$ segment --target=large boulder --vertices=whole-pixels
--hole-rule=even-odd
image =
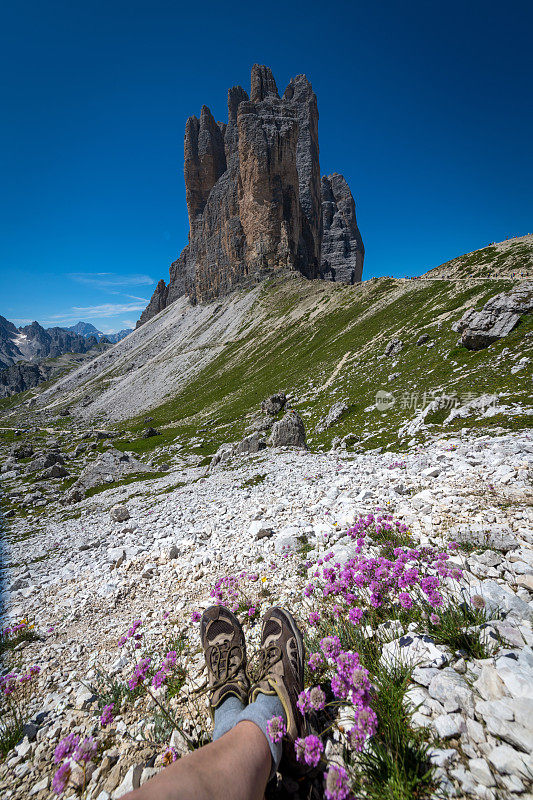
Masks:
[[[112,520],[118,522],[124,522],[130,518],[130,513],[127,507],[123,505],[117,504],[110,509],[110,515]]]
[[[458,321],[451,328],[461,334],[459,343],[470,350],[479,350],[484,348],[510,333],[517,324],[522,315],[533,311],[533,283],[528,283],[514,289],[510,292],[498,294],[490,299],[481,310],[471,309]]]
[[[265,413],[274,416],[280,412],[284,408],[287,399],[285,393],[279,392],[274,394],[262,401],[261,406],[261,410]]]
[[[129,453],[124,453],[111,446],[108,450],[92,462],[87,465],[71,488],[70,492],[65,499],[65,502],[77,502],[83,497],[88,489],[107,483],[112,483],[129,475],[151,471],[149,467]]]
[[[274,418],[269,415],[261,416],[253,420],[248,427],[247,431],[254,432],[258,431],[258,432],[270,430],[274,422]]]
[[[28,458],[32,456],[34,452],[33,448],[31,444],[20,444],[13,447],[11,451],[11,455],[16,459],[21,459]]]
[[[387,344],[384,351],[384,356],[394,356],[398,354],[403,348],[403,342],[397,338],[392,338]]]
[[[26,469],[29,473],[38,471],[49,468],[56,464],[64,464],[64,459],[62,455],[54,450],[34,458],[28,465]]]
[[[44,479],[56,478],[65,477],[69,474],[65,467],[61,464],[57,463],[47,469],[43,472],[42,477]]]
[[[259,432],[255,432],[244,439],[236,445],[235,451],[237,455],[243,455],[256,453],[266,448],[266,444]]]
[[[276,422],[273,426],[269,442],[273,447],[286,446],[292,446],[302,448],[306,448],[306,437],[305,428],[302,420],[298,414],[293,409],[284,415],[282,419]]]
[[[248,436],[238,443],[224,443],[217,451],[211,460],[210,469],[227,463],[236,456],[247,455],[256,453],[266,448],[266,442],[258,431]]]
[[[210,468],[213,468],[219,465],[222,465],[229,462],[234,456],[236,451],[236,445],[233,443],[223,443],[214,455],[211,461]]]
[[[160,435],[160,432],[156,429],[152,427],[147,427],[143,432],[141,437],[145,439]]]
[[[338,401],[331,406],[326,416],[318,423],[317,430],[320,432],[330,427],[341,419],[345,415],[348,410],[348,406],[344,402]]]

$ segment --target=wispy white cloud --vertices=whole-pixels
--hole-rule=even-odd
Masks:
[[[132,295],[126,294],[124,294],[124,296],[130,298],[130,299],[140,301],[145,303],[146,305],[148,302],[149,301],[145,298],[140,297]]]
[[[125,275],[109,272],[95,272],[91,273],[79,272],[68,273],[69,278],[79,283],[90,285],[102,288],[148,285],[152,285],[155,281],[150,276],[143,274],[137,274]]]
[[[136,322],[136,320],[128,319],[125,320],[121,320],[120,324],[121,326],[122,324],[123,328],[135,328]]]
[[[84,321],[104,318],[108,318],[130,313],[144,310],[146,300],[141,302],[117,304],[111,303],[82,307],[74,306],[68,311],[57,314],[51,315],[45,320],[41,324],[50,326],[76,322],[80,320]]]

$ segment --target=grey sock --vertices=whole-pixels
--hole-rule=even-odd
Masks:
[[[234,727],[240,714],[242,713],[245,707],[241,700],[234,695],[229,695],[225,701],[214,711],[214,728],[212,738],[212,742],[218,739]]]
[[[273,777],[279,765],[282,754],[282,742],[277,743],[273,743],[269,737],[267,730],[267,723],[272,717],[281,716],[286,724],[287,720],[281,701],[277,695],[267,695],[259,693],[256,700],[245,708],[239,716],[237,722],[248,721],[252,721],[259,727],[266,737],[272,756],[272,769],[270,775],[269,780]]]

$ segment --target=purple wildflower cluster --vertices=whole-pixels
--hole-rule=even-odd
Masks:
[[[130,640],[132,640],[134,644],[134,649],[140,649],[140,642],[142,638],[142,634],[137,632],[138,628],[142,625],[142,620],[135,620],[130,628],[125,635],[119,638],[118,645],[120,649]]]
[[[367,739],[376,733],[378,725],[377,716],[371,707],[362,705],[354,705],[355,716],[354,725],[347,733],[347,738],[349,745],[353,750],[361,752]]]
[[[340,700],[348,700],[355,705],[366,706],[369,701],[372,687],[368,677],[368,672],[365,668],[361,666],[358,653],[349,651],[341,651],[339,655],[335,658],[333,668],[335,671],[331,678],[331,688],[336,698]]]
[[[372,695],[372,688],[368,672],[360,663],[359,655],[355,652],[343,650],[338,635],[329,635],[320,640],[320,651],[308,655],[308,668],[313,672],[328,673],[332,693],[335,699],[333,703],[341,704],[350,703],[354,716],[353,728],[344,732],[346,743],[351,750],[361,751],[367,739],[377,731],[377,716],[370,706]],[[326,705],[326,695],[320,686],[315,686],[300,693],[297,704],[302,716],[311,711],[323,710]],[[307,748],[305,740],[298,740],[296,747],[297,758],[311,766],[317,766],[321,756],[312,742]]]
[[[56,747],[54,751],[54,761],[56,764],[61,763],[64,759],[73,754],[74,750],[76,749],[80,741],[80,737],[73,733],[63,738]]]
[[[22,631],[30,630],[34,625],[30,626],[27,620],[23,620],[13,625],[6,627],[0,630],[0,639],[7,640],[11,638],[16,638]]]
[[[66,760],[56,772],[52,780],[52,789],[56,794],[61,795],[65,790],[69,782],[71,776],[72,770],[71,762]]]
[[[320,686],[315,686],[310,689],[306,689],[300,693],[297,703],[298,708],[303,716],[307,711],[316,711],[324,709],[325,707],[326,696]]]
[[[154,675],[152,679],[152,685],[155,689],[159,689],[163,684],[172,670],[176,663],[178,655],[176,651],[169,651],[164,658],[161,667]]]
[[[333,553],[328,553],[312,564],[307,563],[310,579],[303,591],[305,597],[317,597],[327,601],[327,610],[310,612],[309,625],[318,624],[324,615],[361,625],[365,619],[372,620],[375,609],[407,611],[417,605],[425,607],[432,625],[440,625],[440,618],[436,611],[444,605],[444,593],[450,581],[460,581],[463,572],[450,563],[450,553],[457,549],[455,541],[442,550],[429,547],[391,547],[389,557],[369,555],[368,547],[376,538],[382,541],[394,540],[398,534],[407,533],[407,526],[387,512],[376,508],[376,513],[361,517],[346,532],[355,541],[354,556],[344,564],[336,563]],[[323,638],[317,651],[309,654],[307,665],[317,685],[300,693],[297,705],[302,715],[321,710],[328,705],[348,705],[352,727],[339,727],[345,745],[349,750],[361,752],[369,738],[376,734],[378,726],[377,715],[371,706],[373,690],[368,671],[361,665],[358,653],[343,650],[338,636],[330,635]],[[325,797],[329,800],[346,800],[351,794],[349,775],[343,766],[332,763],[325,774]],[[323,744],[318,736],[298,738],[295,745],[297,759],[313,767],[317,767],[323,756]],[[329,680],[333,700],[326,702],[326,694],[320,685],[324,680]],[[406,466],[404,462],[392,462],[390,469]]]
[[[295,742],[296,759],[301,762],[305,762],[309,767],[316,767],[319,763],[324,750],[323,744],[319,737],[313,735],[309,735],[304,738],[297,738]]]
[[[228,575],[219,579],[211,592],[211,596],[216,599],[219,603],[223,602],[234,612],[238,610],[240,597],[240,582],[241,576],[235,575]]]
[[[325,776],[325,796],[327,800],[346,800],[350,793],[350,788],[348,775],[346,770],[342,766],[335,764],[331,764]]]
[[[27,672],[22,675],[18,675],[17,673],[8,673],[5,675],[0,677],[0,692],[7,697],[14,694],[20,686],[26,684],[39,675],[40,671],[40,667],[36,665],[32,665]]]
[[[173,747],[168,747],[165,751],[162,757],[162,765],[167,766],[176,761],[179,757],[179,753],[177,749]]]
[[[254,584],[258,582],[260,576],[256,573],[248,573],[244,571],[237,574],[224,576],[217,581],[211,592],[211,596],[219,603],[224,603],[234,614],[243,609],[250,621],[254,620],[260,616],[261,600],[256,596],[252,599],[249,595],[247,590],[246,583]],[[258,591],[254,588],[254,592]]]
[[[78,735],[71,733],[62,739],[56,747],[54,753],[54,762],[61,765],[55,774],[52,780],[52,788],[55,793],[59,795],[65,791],[69,783],[72,774],[73,764],[81,766],[83,770],[84,781],[94,767],[92,763],[97,751],[97,742],[90,736],[81,740]],[[91,770],[86,769],[91,765]]]
[[[113,712],[114,710],[114,702],[104,706],[100,719],[100,723],[102,727],[106,727],[109,725],[113,724],[114,720]]]
[[[77,745],[72,757],[78,762],[88,763],[93,759],[97,751],[97,744],[92,737],[87,737]]]
[[[151,663],[151,657],[146,657],[137,663],[134,669],[133,673],[131,677],[128,681],[129,688],[133,691],[138,686],[142,684],[146,677]]]
[[[273,716],[267,723],[267,732],[270,739],[273,743],[280,743],[287,731],[285,722],[282,716]]]
[[[398,547],[394,549],[394,559],[383,557],[365,557],[364,552],[367,534],[385,534],[389,531],[405,532],[408,528],[389,514],[370,515],[359,519],[346,533],[357,542],[355,556],[343,565],[331,563],[334,556],[330,553],[317,561],[311,580],[304,589],[304,595],[308,597],[318,592],[336,602],[333,610],[337,616],[347,614],[349,621],[355,624],[361,623],[363,616],[363,607],[378,609],[385,604],[393,604],[408,610],[416,603],[424,602],[434,610],[443,605],[442,588],[446,579],[459,580],[462,576],[462,570],[448,566],[449,553],[429,547],[410,548]],[[450,543],[447,548],[454,551],[456,544]]]

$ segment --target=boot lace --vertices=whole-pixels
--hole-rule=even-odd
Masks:
[[[212,645],[206,650],[206,660],[208,668],[214,679],[209,688],[211,691],[219,688],[235,677],[240,670],[244,662],[244,652],[242,646],[238,644],[233,644],[229,641]]]
[[[267,678],[272,668],[277,662],[282,660],[282,649],[277,645],[272,644],[257,651],[249,661],[246,669],[246,673],[251,683],[256,684]],[[257,665],[252,666],[255,659]]]

